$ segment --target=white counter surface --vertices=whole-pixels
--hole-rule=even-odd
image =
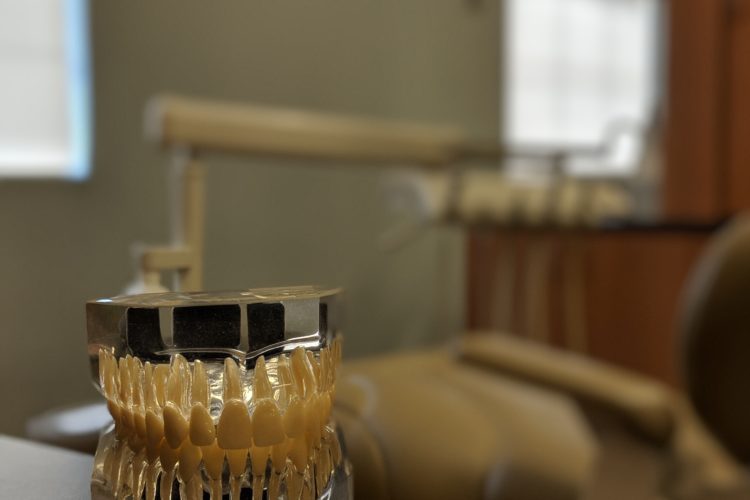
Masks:
[[[90,479],[93,463],[93,456],[7,436],[0,435],[0,499],[37,500],[55,499],[60,500],[78,500],[90,498]]]

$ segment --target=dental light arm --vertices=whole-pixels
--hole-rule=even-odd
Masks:
[[[450,127],[407,124],[400,122],[251,105],[243,105],[172,96],[155,98],[146,109],[146,129],[148,136],[166,148],[173,150],[178,164],[176,181],[179,187],[175,240],[172,246],[144,248],[138,257],[143,288],[158,288],[163,271],[176,271],[178,278],[178,288],[187,291],[202,289],[202,269],[204,212],[204,169],[199,160],[199,155],[208,152],[311,159],[365,165],[375,164],[383,166],[408,165],[433,169],[450,168],[463,161],[473,159],[499,159],[501,152],[497,145],[469,141],[460,130]]]
[[[460,130],[451,127],[411,124],[391,120],[375,119],[243,104],[217,102],[180,97],[170,96],[158,98],[151,102],[147,111],[147,133],[165,147],[186,147],[195,152],[216,152],[287,157],[297,157],[329,161],[350,161],[358,164],[377,163],[439,167],[473,158],[499,158],[500,152],[496,145],[471,142]]]

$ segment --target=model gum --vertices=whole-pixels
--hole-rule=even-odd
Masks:
[[[253,499],[261,499],[265,488],[269,498],[277,498],[284,490],[287,498],[305,498],[320,494],[326,486],[334,469],[341,462],[341,450],[330,420],[337,368],[341,354],[340,340],[336,339],[316,352],[297,347],[290,355],[286,353],[267,359],[258,356],[253,370],[247,370],[233,358],[227,356],[222,363],[197,361],[190,362],[181,354],[172,355],[169,363],[154,364],[129,355],[117,358],[109,349],[99,349],[99,373],[101,386],[114,422],[115,435],[103,458],[103,473],[111,482],[117,498],[156,498],[157,485],[161,498],[170,498],[174,479],[179,481],[180,498],[203,499],[204,482],[213,499],[219,499],[228,490],[232,499],[238,499],[244,482],[253,485]]]

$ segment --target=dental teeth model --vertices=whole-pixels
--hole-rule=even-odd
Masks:
[[[87,305],[87,324],[92,374],[107,403],[114,425],[100,436],[92,478],[92,498],[169,499],[178,494],[180,499],[228,498],[276,499],[351,498],[350,470],[331,413],[337,369],[342,354],[337,322],[336,301],[338,291],[305,287],[223,293],[147,294],[94,301]]]

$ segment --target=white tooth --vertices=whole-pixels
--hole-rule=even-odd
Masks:
[[[164,437],[164,421],[161,415],[161,409],[156,399],[156,378],[154,372],[154,368],[147,360],[143,367],[143,377],[145,388],[146,410],[144,420],[146,428],[146,444],[152,449],[156,449],[160,442]]]
[[[159,473],[159,469],[158,465],[155,460],[150,462],[146,470],[146,493],[145,500],[155,500],[156,496],[157,481]]]
[[[297,393],[297,389],[294,383],[292,372],[286,355],[282,354],[278,359],[276,368],[279,387],[280,389],[280,396],[279,401],[284,401],[288,402],[293,394]]]
[[[164,499],[169,499],[171,496],[172,485],[174,481],[175,466],[179,458],[178,454],[179,450],[174,449],[170,447],[166,440],[163,440],[160,446],[160,462],[163,470],[160,482],[160,497]]]
[[[285,434],[281,414],[274,400],[266,398],[256,402],[253,411],[253,439],[256,446],[269,446],[281,443],[285,438]]]
[[[260,356],[256,361],[254,372],[253,399],[272,398],[273,396],[272,386],[268,378],[264,356]]]
[[[225,357],[223,387],[223,394],[224,402],[233,399],[241,400],[243,398],[242,393],[242,386],[239,368],[236,362],[231,358]]]
[[[316,385],[316,389],[321,386],[321,372],[320,365],[313,352],[308,350],[306,353],[309,363],[312,368],[315,379]]]
[[[145,446],[147,462],[151,463],[155,463],[159,457],[159,449],[160,447],[158,443],[154,445],[147,441]]]
[[[145,454],[145,450],[141,450],[132,460],[132,488],[133,498],[141,499],[142,497],[145,484],[144,479],[146,465]]]
[[[107,377],[108,365],[107,354],[106,350],[100,347],[98,353],[99,374],[99,378],[100,386],[103,392],[108,396],[107,390],[105,388],[107,384]]]
[[[221,479],[225,455],[225,451],[219,447],[217,442],[215,440],[212,444],[202,447],[203,461],[209,478],[213,480]]]
[[[145,407],[145,425],[146,435],[145,439],[148,447],[155,450],[164,436],[164,423],[161,414],[161,408],[158,403],[156,395],[156,388],[158,375],[149,361],[144,364]]]
[[[238,449],[234,450],[227,450],[226,455],[230,473],[230,475],[235,477],[242,476],[245,472],[247,464],[248,449]]]
[[[122,425],[122,434],[125,438],[131,436],[134,432],[134,428],[135,426],[133,416],[132,408],[129,404],[120,407],[120,421]]]
[[[142,411],[134,411],[133,413],[134,429],[137,436],[141,441],[145,441],[147,438],[147,428],[146,424],[145,415]]]
[[[342,342],[340,337],[336,337],[332,343],[332,354],[333,354],[332,358],[333,364],[332,364],[334,379],[335,381],[336,377],[337,371],[342,359]]]
[[[217,437],[219,446],[225,450],[242,449],[249,448],[252,444],[252,426],[251,419],[244,401],[236,399],[225,401],[219,420],[217,428]]]
[[[113,356],[110,360],[111,380],[112,382],[113,398],[118,400],[119,404],[120,394],[120,386],[119,365],[117,360]]]
[[[333,357],[333,353],[330,347],[326,349],[327,367],[328,372],[326,385],[326,389],[330,389],[333,384],[335,380],[335,361]]]
[[[203,496],[202,483],[200,476],[196,474],[180,483],[179,491],[181,500],[202,500]]]
[[[180,386],[180,393],[179,406],[184,411],[190,407],[190,394],[192,377],[189,362],[180,354],[176,354],[173,359],[173,371],[179,374]]]
[[[117,397],[117,392],[115,384],[115,378],[118,377],[116,364],[112,362],[109,355],[105,350],[105,354],[103,364],[104,379],[102,381],[102,389],[107,399],[112,399]]]
[[[132,394],[130,380],[129,360],[130,354],[125,357],[121,357],[119,360],[119,370],[118,370],[120,382],[119,390],[120,394],[119,393],[121,404],[126,407],[131,405]]]
[[[275,473],[270,475],[269,482],[267,492],[267,499],[274,499],[281,498],[281,493],[280,495],[281,487],[282,473]]]
[[[169,364],[157,364],[154,369],[153,380],[154,378],[154,391],[158,406],[163,407],[166,403],[166,395],[170,368]]]
[[[269,450],[270,449],[256,446],[250,450],[250,454],[252,471],[252,487],[253,489],[252,500],[262,500],[263,495],[265,474],[269,454]]]
[[[242,476],[237,477],[231,476],[229,480],[229,484],[230,494],[229,496],[230,500],[241,500],[241,493],[243,478]]]
[[[107,408],[109,412],[113,419],[116,429],[122,428],[121,417],[121,411],[119,405],[113,400],[107,400]],[[118,435],[119,437],[119,430]]]
[[[221,479],[211,480],[210,500],[222,500],[223,496],[223,484]]]
[[[302,500],[314,500],[316,495],[314,490],[315,490],[314,484],[314,479],[312,476],[312,470],[310,473],[305,475],[305,479],[303,487],[302,494],[300,498]]]
[[[172,488],[174,480],[175,471],[173,467],[172,469],[163,471],[160,478],[160,498],[165,499],[171,499]]]
[[[175,449],[179,447],[188,435],[189,429],[189,425],[183,413],[181,404],[184,400],[183,394],[184,390],[184,374],[179,366],[179,362],[173,363],[167,387],[167,402],[163,410],[164,432],[165,438],[171,447]]]
[[[254,475],[252,478],[252,500],[262,500],[263,496],[265,477],[264,475]]]
[[[325,488],[328,484],[332,470],[331,463],[331,459],[330,452],[327,446],[321,449],[321,450],[316,467],[316,471],[321,471],[320,480],[317,482],[318,486],[321,490]]]
[[[319,445],[321,437],[321,426],[320,417],[318,409],[319,406],[317,400],[319,396],[315,395],[305,401],[306,437],[309,445],[316,447]]]
[[[192,404],[200,403],[205,407],[209,407],[209,393],[208,380],[203,363],[197,359],[194,363],[191,400]]]
[[[223,387],[224,404],[217,426],[217,438],[220,447],[228,450],[249,448],[252,444],[252,427],[249,413],[242,397],[242,388],[239,368],[236,362],[231,358],[225,357]]]
[[[209,412],[207,408],[209,403],[209,392],[208,381],[204,366],[200,360],[196,360],[194,363],[191,400],[192,400],[192,406],[190,414],[190,437],[193,444],[200,446],[210,445],[215,440],[215,427]]]
[[[215,426],[208,410],[201,402],[196,402],[191,409],[189,424],[190,429],[189,433],[191,442],[196,445],[201,446],[207,446],[214,442],[215,438]]]
[[[328,394],[325,392],[319,392],[315,397],[315,403],[317,407],[318,417],[319,421],[322,426],[326,424],[328,420],[328,415],[330,407],[330,400]]]
[[[331,391],[327,391],[321,394],[321,398],[323,399],[323,409],[322,418],[321,422],[324,424],[328,423],[331,417],[333,400],[332,401]]]
[[[157,414],[153,409],[149,409],[146,413],[145,424],[146,422],[146,438],[149,445],[153,447],[158,445],[164,437],[164,422],[162,416]]]
[[[187,396],[190,383],[190,372],[188,363],[182,355],[178,354],[173,357],[167,388],[167,401],[171,402],[180,409],[187,409],[188,405],[188,400]]]
[[[304,434],[306,426],[305,423],[305,407],[304,403],[297,395],[293,395],[285,411],[283,418],[284,430],[287,436],[292,437],[298,437]]]
[[[283,423],[285,434],[290,437],[296,437],[300,435],[304,432],[304,411],[303,404],[300,398],[302,394],[299,386],[295,381],[286,355],[282,355],[279,359],[277,367],[277,371],[280,383],[284,387],[287,403],[283,417]]]
[[[286,466],[287,452],[288,449],[291,444],[290,440],[286,440],[279,444],[272,446],[271,449],[270,454],[273,468],[276,473],[279,474],[283,471]]]
[[[115,420],[115,427],[116,435],[119,440],[124,440],[128,437],[129,431],[126,425],[122,407],[118,406],[113,406],[110,410],[111,415],[115,409],[119,416]],[[113,419],[115,418],[113,413]]]
[[[143,391],[143,380],[144,376],[142,363],[139,358],[133,356],[130,361],[132,397],[133,403],[132,410],[133,414],[134,428],[137,435],[141,440],[146,440],[146,432],[145,413]]]
[[[118,481],[117,475],[119,474],[119,468],[121,449],[125,445],[118,440],[115,440],[113,446],[109,451],[105,458],[105,461],[103,465],[106,477],[109,479],[110,483],[113,487]]]
[[[191,478],[193,478],[199,470],[201,462],[202,456],[201,448],[192,444],[188,441],[185,441],[180,448],[178,456],[179,456],[178,467],[179,476],[183,482],[189,482]]]
[[[143,407],[143,365],[139,358],[134,357],[130,359],[130,369],[131,371],[130,376],[131,380],[132,400],[135,407]]]
[[[121,483],[117,486],[118,497],[123,497],[129,493],[133,491],[133,465],[132,460],[128,459],[127,462],[122,462],[120,472]]]
[[[203,482],[200,472],[193,476],[191,480],[192,487],[193,486],[191,494],[191,500],[203,500],[204,497]]]
[[[103,357],[100,356],[101,361],[100,362],[101,386],[106,398],[110,400],[117,398],[117,393],[115,379],[118,376],[116,364],[110,354],[102,349],[99,353],[104,353]]]
[[[332,462],[334,466],[338,466],[342,459],[342,452],[338,438],[334,432],[326,428],[325,432],[326,431],[331,453]]]
[[[261,476],[265,475],[268,458],[269,458],[270,448],[266,447],[256,446],[250,449],[250,453],[252,473],[255,476]]]
[[[126,441],[131,450],[135,453],[140,452],[145,446],[145,442],[134,432],[128,436]]]
[[[330,369],[330,363],[329,348],[323,348],[320,352],[320,373],[319,390],[323,391],[327,390],[329,385]]]
[[[303,472],[307,464],[309,458],[308,445],[305,437],[302,436],[298,438],[292,439],[289,449],[288,454],[295,468],[299,473]]]
[[[179,408],[169,401],[163,410],[164,432],[165,438],[171,447],[176,449],[181,445],[187,436],[189,431],[189,425]]]
[[[301,473],[305,470],[303,468],[298,472],[290,472],[287,476],[286,481],[287,487],[289,494],[289,498],[295,500],[299,500],[301,496],[304,483],[304,477]]]
[[[300,347],[297,347],[293,353],[291,358],[293,371],[296,379],[304,381],[304,397],[306,398],[314,393],[316,387],[314,374],[304,350]]]
[[[230,474],[230,500],[240,500],[241,487],[246,468],[248,449],[240,449],[238,450],[228,450],[226,451]]]
[[[278,407],[273,399],[273,393],[271,384],[267,374],[264,356],[260,356],[256,361],[254,376],[253,394],[255,401],[252,420],[253,422],[253,439],[256,446],[261,447],[265,447],[283,442],[285,437],[281,415]]]
[[[144,387],[145,409],[155,411],[158,406],[155,393],[155,385],[153,373],[153,367],[150,362],[147,361],[144,365]]]
[[[171,403],[178,406],[181,398],[181,390],[182,392],[181,381],[179,375],[173,370],[171,370],[167,383],[166,396],[166,401]]]
[[[290,388],[290,392],[292,396],[296,395],[300,398],[303,397],[305,392],[304,369],[300,364],[300,356],[297,356],[298,359],[295,362],[295,357],[293,353],[290,363],[291,367],[291,371],[293,378],[293,383]]]
[[[206,473],[211,481],[211,500],[221,500],[223,487],[222,480],[222,474],[225,456],[225,451],[220,448],[215,440],[211,445],[202,447],[203,461]]]

